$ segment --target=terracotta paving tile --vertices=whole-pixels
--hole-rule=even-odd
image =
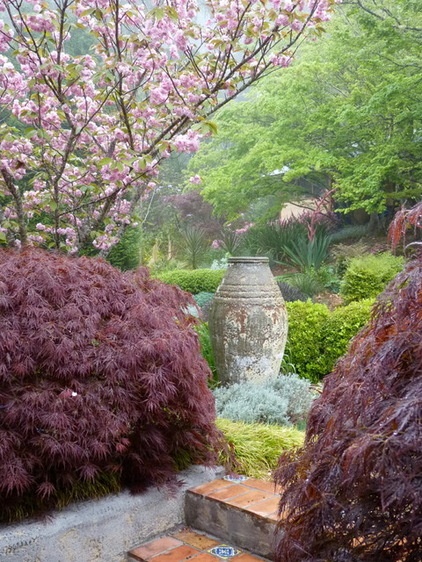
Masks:
[[[225,503],[232,505],[237,507],[246,508],[251,504],[264,500],[268,499],[272,499],[271,495],[265,492],[257,490],[250,490],[244,494],[237,497],[231,499],[227,499]]]
[[[196,532],[189,529],[184,529],[180,531],[173,534],[173,537],[184,542],[201,550],[207,550],[219,544],[219,542],[205,535]],[[197,560],[197,558],[194,559]]]
[[[259,502],[254,503],[248,506],[248,511],[252,512],[267,518],[274,520],[278,520],[278,515],[279,497],[275,496]]]
[[[261,562],[266,559],[264,559],[258,556],[253,555],[248,553],[243,553],[235,557],[236,562]]]
[[[166,552],[153,557],[151,560],[153,562],[180,562],[183,560],[189,560],[200,554],[200,550],[188,545],[183,544]]]
[[[182,545],[183,543],[175,538],[166,536],[166,537],[159,538],[142,545],[130,551],[132,555],[140,560],[149,560],[153,557],[166,551]]]
[[[216,562],[216,557],[208,553],[204,553],[206,552],[200,554],[193,559],[193,562]]]
[[[221,500],[227,500],[231,498],[236,498],[250,491],[251,490],[241,484],[231,484],[230,486],[214,491],[212,491],[206,494],[208,498],[216,499]]]
[[[253,488],[259,489],[265,491],[269,493],[276,494],[278,493],[277,489],[275,486],[274,482],[271,482],[254,479],[251,478],[244,482],[244,485]]]
[[[230,482],[222,479],[218,479],[201,485],[195,488],[191,489],[192,492],[204,495],[207,495],[211,492],[224,488],[231,486],[233,484]]]

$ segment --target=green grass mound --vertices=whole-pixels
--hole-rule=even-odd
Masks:
[[[304,432],[294,428],[256,423],[235,422],[225,419],[217,418],[217,426],[223,433],[227,442],[229,449],[220,453],[219,462],[233,471],[253,478],[268,479],[271,473],[276,467],[281,453],[302,446],[304,441]]]

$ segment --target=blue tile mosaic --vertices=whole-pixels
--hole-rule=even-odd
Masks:
[[[209,553],[222,559],[229,559],[240,554],[240,551],[233,547],[223,544],[212,548],[212,549],[208,550]]]

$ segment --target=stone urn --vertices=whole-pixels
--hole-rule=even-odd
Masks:
[[[209,328],[217,372],[223,384],[249,381],[257,384],[278,376],[287,338],[287,315],[285,303],[280,290],[270,270],[268,257],[233,257],[228,259],[228,269],[216,293],[209,317]]]

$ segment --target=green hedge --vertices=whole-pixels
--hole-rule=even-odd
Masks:
[[[225,273],[225,270],[198,269],[194,270],[174,270],[158,274],[156,277],[167,284],[173,284],[178,286],[182,289],[195,295],[201,292],[215,292],[220,284]]]
[[[369,320],[374,299],[365,299],[336,309],[331,312],[326,305],[313,303],[309,301],[305,303],[301,302],[286,303],[289,321],[289,330],[284,361],[292,364],[299,375],[315,382],[330,372],[339,358],[346,353],[350,341]]]
[[[292,364],[296,372],[302,377],[308,378],[312,380],[319,380],[319,371],[316,377],[316,370],[315,366],[318,362],[321,351],[321,335],[324,327],[330,315],[330,312],[327,306],[323,304],[313,303],[309,300],[306,302],[297,301],[293,302],[286,302],[288,317],[288,337],[283,361]],[[289,371],[289,366],[287,365],[284,370]]]
[[[352,258],[350,261],[341,284],[340,292],[346,303],[367,298],[374,298],[381,293],[389,282],[402,270],[404,263],[403,258],[395,256],[388,252],[375,255],[369,254],[359,257]]]

